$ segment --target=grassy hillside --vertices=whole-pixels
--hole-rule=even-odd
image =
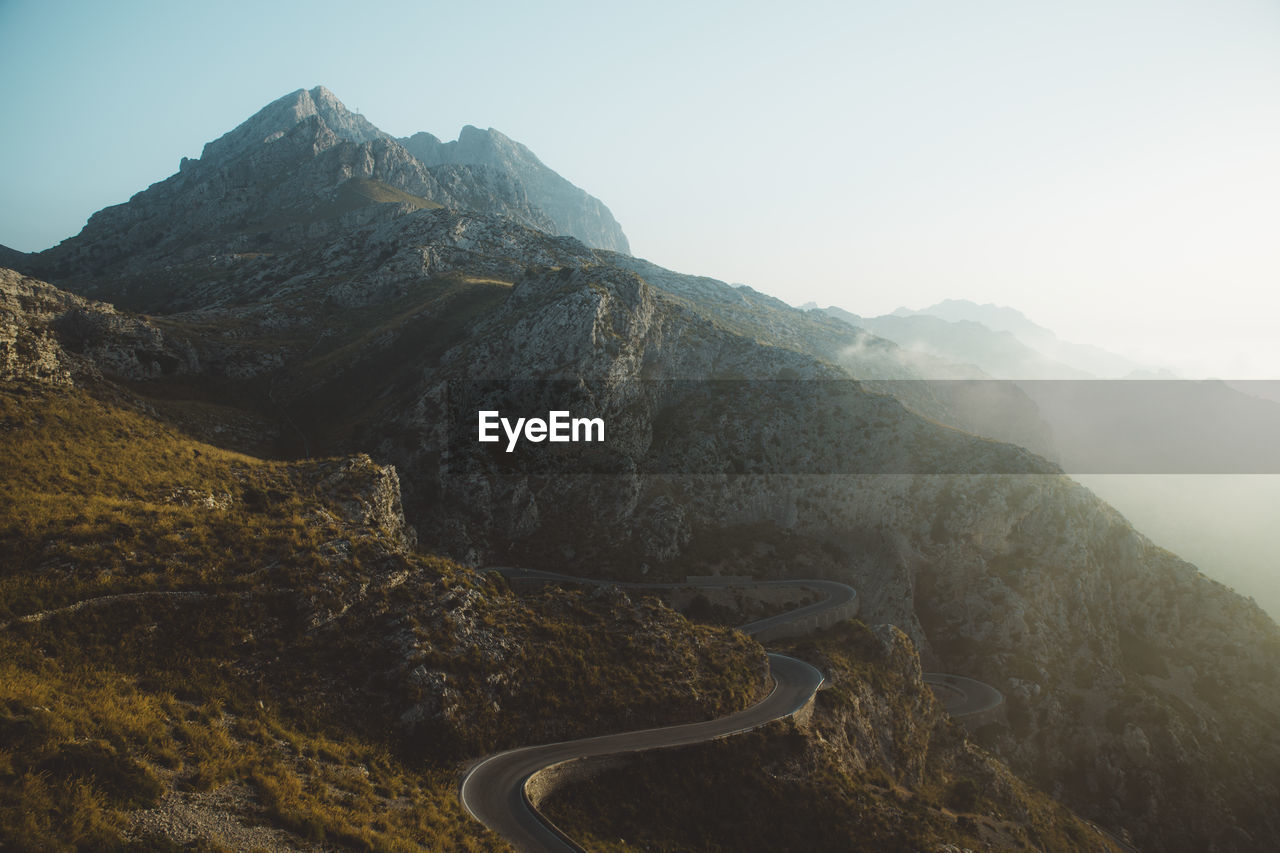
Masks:
[[[0,766],[0,847],[8,849],[310,849],[319,841],[358,850],[493,849],[502,846],[461,810],[456,797],[458,760],[520,743],[712,716],[747,705],[762,689],[763,652],[739,634],[692,625],[656,601],[633,601],[622,594],[551,592],[520,601],[501,582],[408,548],[389,471],[361,458],[272,463],[203,444],[153,418],[144,405],[123,396],[10,384],[0,390]]]
[[[237,590],[299,581],[317,569],[321,545],[341,534],[341,525],[316,502],[317,483],[306,482],[334,462],[293,465],[258,460],[197,442],[132,409],[83,394],[65,394],[40,388],[0,388],[0,457],[7,463],[0,484],[0,618],[12,617],[97,596],[145,590]]]

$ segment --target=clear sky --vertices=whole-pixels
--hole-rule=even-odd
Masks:
[[[79,2],[0,0],[0,62],[5,122],[0,138],[0,243],[29,251],[77,233],[89,214],[175,172],[178,163],[279,95],[320,83],[393,135],[425,130],[452,139],[464,123],[500,129],[612,207],[638,254],[677,270],[746,283],[796,304],[812,300],[868,315],[955,297],[1011,305],[1065,336],[1201,372],[1236,377],[1280,378],[1280,3],[1270,0],[1048,0],[758,3],[458,2]]]

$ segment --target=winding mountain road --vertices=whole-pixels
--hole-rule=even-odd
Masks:
[[[947,712],[954,717],[960,717],[981,714],[996,709],[1004,703],[1004,695],[988,684],[963,676],[938,673],[923,673],[923,680],[932,687]]]
[[[534,774],[564,762],[582,758],[699,743],[747,731],[794,714],[808,703],[824,679],[820,672],[808,664],[788,656],[769,654],[769,664],[775,687],[767,698],[753,706],[729,716],[713,720],[516,749],[491,756],[472,767],[463,779],[460,795],[463,804],[474,817],[501,835],[519,851],[577,851],[582,849],[542,819],[531,806],[526,795],[526,783]]]
[[[468,768],[460,787],[460,799],[470,814],[524,853],[579,851],[583,850],[539,813],[529,800],[529,782],[540,773],[577,759],[699,743],[745,732],[794,715],[808,705],[823,682],[823,675],[808,663],[780,654],[768,653],[773,689],[765,699],[746,709],[720,719],[513,749],[484,758]],[[498,568],[510,582],[565,583],[647,589],[750,587],[803,587],[823,594],[820,601],[740,626],[739,630],[759,638],[797,627],[813,629],[856,612],[858,594],[852,587],[832,581],[810,580],[758,581],[704,579],[677,583],[623,583],[576,577],[528,569]],[[998,690],[964,677],[929,673],[924,681],[940,685],[949,692],[948,711],[954,715],[986,710],[1003,702]]]

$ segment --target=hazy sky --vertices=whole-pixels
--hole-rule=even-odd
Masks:
[[[178,163],[276,97],[321,83],[393,135],[425,130],[453,139],[463,124],[497,127],[610,206],[640,255],[675,269],[746,283],[796,304],[814,300],[868,315],[953,297],[1011,305],[1067,337],[1222,376],[1280,378],[1280,86],[1280,1],[1140,0],[723,3],[487,2],[274,3],[82,2],[0,0],[0,80],[4,81],[5,132],[0,133],[0,243],[29,251],[77,233],[89,214],[173,173]]]

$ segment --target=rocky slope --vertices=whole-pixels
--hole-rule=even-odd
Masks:
[[[659,604],[604,591],[589,595],[552,591],[524,600],[479,573],[414,551],[415,532],[403,517],[397,472],[362,455],[286,463],[264,461],[196,441],[116,382],[133,378],[133,363],[111,357],[146,324],[14,275],[2,281],[10,327],[41,345],[14,347],[0,392],[0,740],[0,845],[17,849],[216,849],[247,844],[274,849],[494,849],[498,846],[460,808],[453,789],[457,759],[520,743],[701,718],[744,707],[764,688],[761,649],[724,629],[697,627]],[[78,352],[67,351],[52,329],[77,310],[104,321],[103,340]],[[637,665],[653,679],[635,679]]]
[[[330,91],[320,87],[283,96],[225,135],[206,145],[199,160],[182,159],[178,173],[135,195],[129,202],[95,213],[81,233],[44,252],[19,258],[25,271],[70,282],[121,305],[154,311],[186,306],[180,285],[200,280],[188,266],[206,262],[228,264],[293,247],[320,236],[338,234],[376,214],[370,206],[392,204],[400,211],[439,206],[500,216],[549,233],[572,234],[599,246],[626,251],[626,239],[605,206],[541,164],[531,151],[492,131],[485,146],[469,143],[449,156],[433,155],[429,166],[359,115],[349,112]],[[164,273],[169,281],[157,292],[149,288],[148,276]]]
[[[0,381],[28,380],[51,385],[72,385],[73,375],[81,372],[100,376],[103,369],[119,378],[137,380],[199,371],[198,358],[190,347],[172,342],[144,318],[121,313],[109,305],[89,300],[0,267]]]
[[[606,206],[547,167],[525,146],[512,140],[493,128],[482,130],[469,125],[463,128],[457,140],[445,143],[429,133],[419,133],[399,140],[411,154],[428,166],[437,177],[456,172],[457,167],[488,169],[523,186],[535,206],[547,214],[553,224],[551,233],[573,236],[589,246],[624,253],[629,252],[629,244],[620,227]]]
[[[917,609],[940,659],[1001,683],[1009,702],[1010,730],[988,732],[992,746],[1042,786],[1101,822],[1127,826],[1143,845],[1156,849],[1264,849],[1276,830],[1275,815],[1259,805],[1280,795],[1280,720],[1274,712],[1280,693],[1275,663],[1280,641],[1275,624],[1257,607],[1146,539],[1083,488],[1053,477],[939,482],[933,505],[942,523],[915,542]]]
[[[676,847],[686,850],[822,850],[933,851],[1034,849],[1048,851],[1117,850],[1109,837],[1017,779],[993,757],[972,743],[960,726],[947,721],[920,678],[919,661],[909,640],[889,624],[871,628],[855,621],[788,651],[806,658],[827,674],[827,682],[804,721],[714,744],[597,762],[541,805],[556,823],[593,850],[637,850]],[[655,812],[664,815],[660,822],[646,818]]]

